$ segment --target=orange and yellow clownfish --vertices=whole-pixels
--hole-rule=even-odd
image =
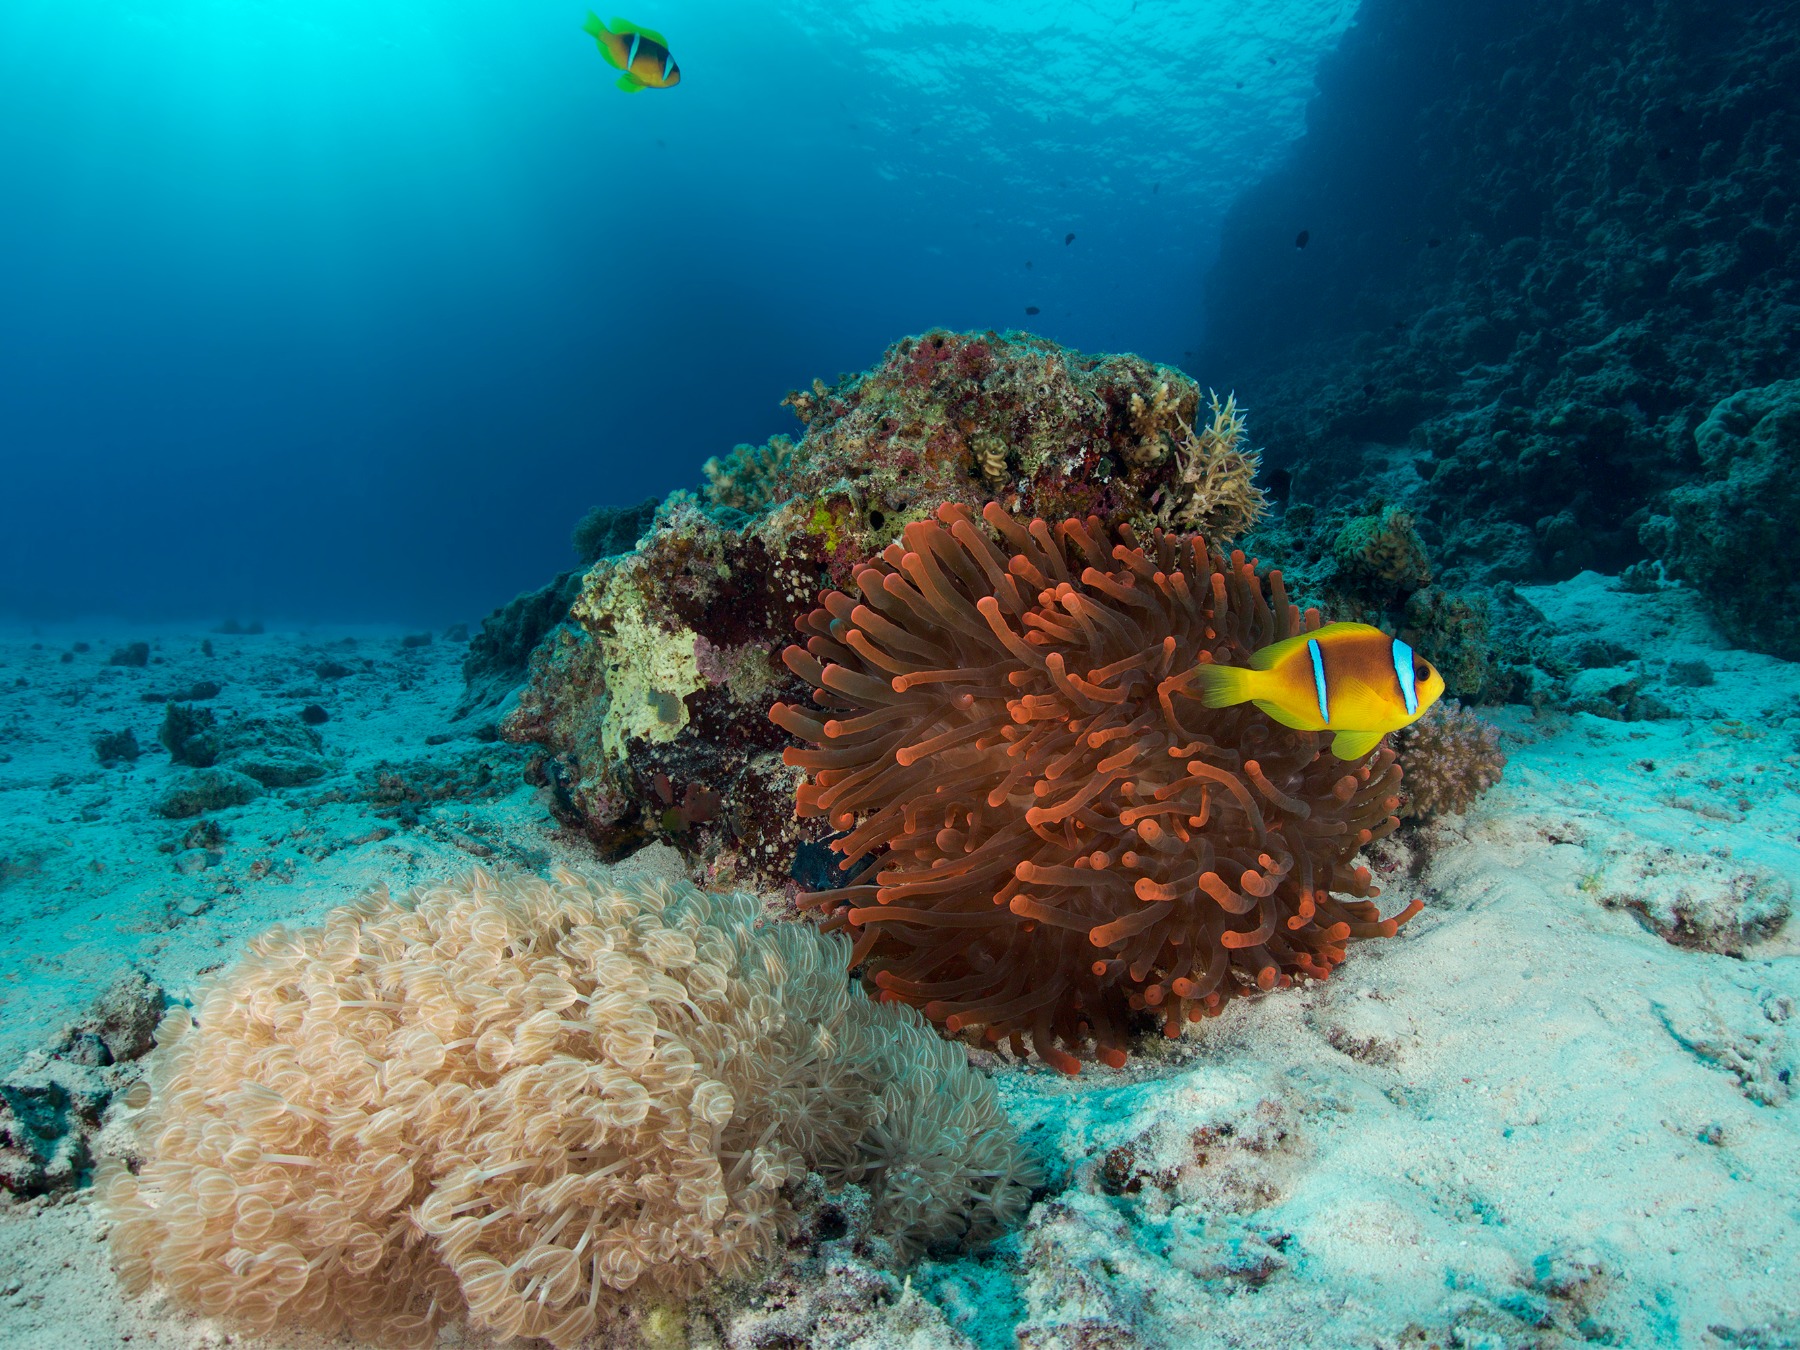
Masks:
[[[681,77],[679,68],[669,50],[667,40],[659,33],[616,16],[606,25],[590,11],[583,30],[593,36],[602,54],[609,64],[624,72],[616,82],[617,87],[629,93],[645,88],[667,88],[679,83]]]
[[[1446,688],[1439,672],[1405,643],[1365,624],[1334,623],[1262,648],[1252,654],[1248,668],[1202,664],[1192,675],[1206,707],[1219,708],[1251,702],[1277,722],[1298,730],[1335,732],[1331,753],[1351,761],[1370,753],[1385,734],[1415,722],[1436,702]]]

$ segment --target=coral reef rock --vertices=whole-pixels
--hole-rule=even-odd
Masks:
[[[1709,602],[1725,633],[1737,642],[1794,660],[1800,656],[1800,467],[1800,378],[1738,393],[1719,403],[1692,436],[1702,465],[1701,479],[1672,488],[1665,503],[1668,514],[1652,517],[1640,531],[1645,543],[1659,554],[1671,573],[1695,584]]]
[[[265,790],[263,784],[246,774],[229,768],[209,767],[189,771],[164,790],[154,803],[153,809],[164,818],[178,819],[244,804],[262,795]]]
[[[1628,836],[1617,842],[1599,870],[1581,883],[1603,906],[1630,911],[1651,931],[1676,947],[1742,957],[1748,948],[1779,933],[1791,915],[1792,887],[1789,880],[1761,864],[1701,853],[1678,852],[1666,847],[1652,847]]]
[[[500,704],[526,677],[531,653],[546,634],[566,617],[572,600],[579,589],[581,573],[567,571],[542,588],[519,595],[483,620],[480,631],[471,638],[463,667],[465,691],[456,711],[458,719]]]
[[[0,1082],[0,1190],[21,1198],[67,1191],[84,1184],[91,1172],[93,1143],[112,1098],[139,1076],[135,1062],[152,1047],[154,1030],[168,1003],[164,991],[140,972],[132,971],[116,980],[85,1015],[64,1028],[48,1047],[32,1053]]]
[[[657,498],[650,498],[633,506],[625,507],[596,506],[589,510],[577,524],[572,534],[571,543],[582,565],[587,566],[603,557],[618,555],[631,551],[653,521],[659,503]]]
[[[503,735],[550,751],[536,769],[554,814],[616,856],[650,838],[665,838],[710,861],[714,876],[784,884],[800,849],[825,831],[791,816],[795,775],[780,762],[783,735],[764,716],[772,700],[805,693],[776,657],[823,586],[842,585],[905,527],[949,501],[977,508],[996,497],[1011,509],[1059,518],[1094,513],[1146,527],[1178,523],[1220,541],[1247,529],[1264,510],[1244,417],[1233,400],[1209,398],[1181,372],[1127,355],[1088,356],[1024,334],[932,332],[896,343],[872,370],[788,396],[806,431],[710,460],[702,492],[672,494],[633,553],[601,560],[580,577],[565,621],[536,646],[529,684],[502,723]],[[669,810],[692,794],[696,801],[719,800],[716,815]]]

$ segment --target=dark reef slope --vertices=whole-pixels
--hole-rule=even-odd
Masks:
[[[1373,492],[1404,504],[1451,583],[1561,578],[1588,567],[1614,572],[1651,558],[1700,587],[1736,640],[1800,658],[1800,383],[1800,183],[1800,4],[1710,0],[1623,6],[1611,0],[1483,0],[1448,7],[1434,0],[1371,0],[1323,70],[1305,134],[1287,165],[1247,192],[1232,211],[1208,295],[1210,346],[1195,367],[1234,386],[1251,411],[1278,489],[1311,506],[1359,505]],[[1371,454],[1370,444],[1409,447],[1410,455]]]

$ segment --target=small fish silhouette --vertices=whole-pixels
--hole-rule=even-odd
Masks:
[[[1295,241],[1295,247],[1298,249],[1306,249],[1310,238],[1310,231],[1307,229],[1302,229],[1297,235]]]
[[[1071,244],[1075,238],[1075,234],[1071,232],[1065,236],[1065,246]]]
[[[1025,313],[1029,316],[1034,316],[1040,313],[1039,307],[1035,306],[1027,306],[1025,309]]]

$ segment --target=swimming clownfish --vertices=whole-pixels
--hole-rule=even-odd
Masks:
[[[616,16],[605,25],[590,11],[583,30],[593,36],[602,54],[609,64],[624,72],[616,82],[617,87],[627,92],[635,92],[644,88],[669,88],[680,82],[680,71],[668,48],[667,40],[659,33]]]
[[[1331,753],[1344,760],[1355,760],[1371,752],[1384,735],[1418,720],[1444,692],[1444,680],[1436,669],[1401,640],[1362,623],[1334,623],[1262,648],[1252,654],[1249,668],[1209,664],[1196,667],[1192,677],[1206,707],[1219,708],[1251,702],[1277,722],[1297,730],[1335,732]]]

